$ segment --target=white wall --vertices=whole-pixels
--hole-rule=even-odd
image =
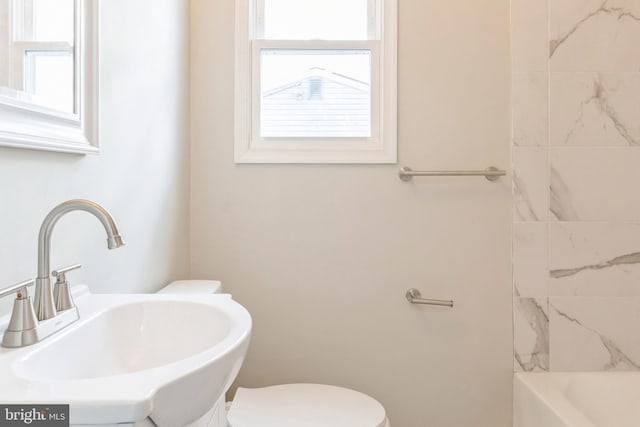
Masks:
[[[57,267],[79,262],[85,267],[69,276],[74,283],[87,283],[95,292],[132,292],[153,291],[172,279],[187,277],[188,271],[188,130],[187,126],[188,102],[188,4],[180,0],[147,0],[141,1],[112,0],[101,3],[101,49],[100,156],[81,156],[4,148],[0,151],[0,286],[36,276],[37,233],[42,220],[51,208],[69,198],[86,198],[102,203],[114,216],[128,246],[114,251],[107,251],[105,232],[99,223],[87,213],[73,212],[62,218],[53,233],[51,267]],[[5,311],[9,301],[2,301]]]
[[[492,184],[481,178],[417,179],[411,184],[399,181],[396,166],[270,165],[234,165],[233,160],[234,0],[191,0],[191,135],[192,139],[191,272],[194,278],[220,278],[227,290],[253,314],[255,326],[250,350],[237,383],[248,387],[287,382],[322,382],[356,388],[383,402],[395,427],[502,427],[510,425],[512,359],[510,261],[510,179]],[[509,167],[509,0],[408,0],[400,2],[399,87],[399,164],[427,169]],[[426,297],[455,299],[453,310],[410,306],[403,296],[409,287],[419,288]]]

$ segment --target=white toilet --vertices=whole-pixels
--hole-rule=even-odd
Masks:
[[[227,415],[229,427],[390,427],[384,408],[378,401],[362,393],[341,387],[319,384],[286,384],[254,389],[238,388]]]
[[[228,403],[227,423],[229,427],[390,427],[384,408],[378,401],[362,393],[341,387],[319,384],[284,384],[254,389],[238,388],[234,400]],[[221,293],[221,282],[206,280],[183,280],[174,282],[159,291],[159,293]]]

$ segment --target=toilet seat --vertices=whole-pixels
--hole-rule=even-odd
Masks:
[[[230,427],[388,427],[385,411],[382,405],[374,399],[360,392],[340,387],[318,384],[286,384],[254,389],[238,388],[227,417]]]

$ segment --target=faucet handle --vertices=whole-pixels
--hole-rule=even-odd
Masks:
[[[57,278],[57,282],[61,281],[62,282],[66,281],[65,280],[65,273],[74,270],[81,268],[83,266],[80,264],[76,264],[65,267],[52,271],[52,275]]]
[[[38,324],[34,309],[31,300],[28,294],[27,286],[34,285],[35,279],[30,279],[0,290],[0,297],[8,296],[15,292],[16,296],[13,307],[9,323],[2,338],[2,345],[6,347],[13,347],[23,342],[22,336],[26,334],[29,335]]]
[[[58,312],[74,308],[75,304],[71,295],[70,288],[65,276],[67,272],[81,268],[82,264],[75,264],[52,271],[52,275],[56,278],[53,295],[54,295],[55,308]]]
[[[30,279],[5,288],[0,290],[0,298],[7,296],[15,292],[17,299],[28,299],[28,294],[27,287],[33,285],[36,279]]]

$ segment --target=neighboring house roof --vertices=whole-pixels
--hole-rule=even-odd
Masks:
[[[354,78],[320,68],[313,68],[295,81],[262,91],[261,118],[261,134],[265,137],[367,137],[370,133],[370,92],[368,84]]]
[[[354,78],[318,67],[313,67],[295,81],[278,86],[277,87],[263,90],[263,97],[269,97],[281,92],[286,91],[292,88],[297,87],[303,82],[307,81],[313,78],[322,78],[360,91],[367,92],[369,91],[369,84]]]

